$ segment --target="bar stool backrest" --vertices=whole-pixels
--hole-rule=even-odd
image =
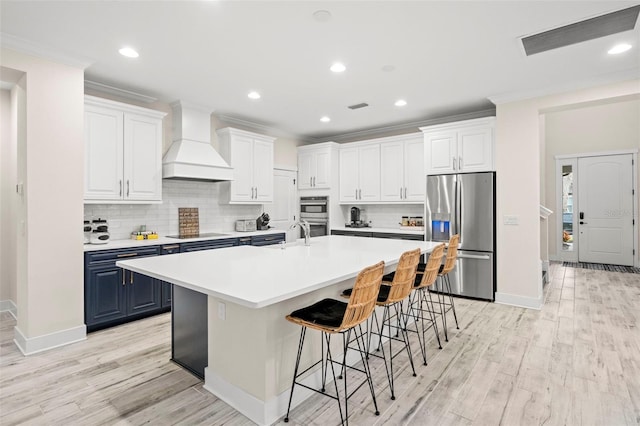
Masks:
[[[357,277],[341,324],[340,329],[343,330],[353,327],[365,321],[372,313],[375,307],[384,271],[384,262],[382,261],[362,270]]]
[[[436,279],[437,279],[442,260],[445,244],[440,244],[434,248],[430,254],[425,267],[420,284],[417,288],[421,288],[428,287],[435,283]]]
[[[455,267],[459,242],[459,234],[456,234],[450,237],[449,243],[447,247],[447,250],[445,262],[443,269],[439,275],[446,275]]]
[[[387,304],[398,302],[403,300],[409,295],[412,290],[414,285],[417,267],[420,259],[420,248],[402,253],[399,261],[390,286],[389,296],[385,302]]]

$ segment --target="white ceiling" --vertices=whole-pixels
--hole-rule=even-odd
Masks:
[[[493,108],[492,101],[521,98],[640,77],[640,24],[633,30],[527,57],[518,38],[639,4],[635,1],[408,1],[252,1],[0,1],[2,40],[4,47],[29,44],[52,54],[87,60],[86,79],[155,97],[164,102],[181,100],[207,106],[216,113],[266,126],[314,140],[370,129],[424,121],[440,117]],[[605,52],[620,40],[632,44],[634,49],[616,57]],[[129,60],[117,53],[124,44],[137,48],[141,57]],[[342,61],[348,68],[342,75],[328,71],[333,61]],[[312,14],[319,9],[332,13],[329,22],[317,22]],[[249,91],[258,90],[263,97],[255,102],[246,97]],[[353,111],[346,106],[364,102],[370,107]],[[393,105],[400,97],[409,103],[403,109]],[[318,121],[323,114],[332,117],[330,124]],[[394,71],[382,71],[384,65],[393,65]]]

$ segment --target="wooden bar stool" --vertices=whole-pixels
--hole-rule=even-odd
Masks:
[[[367,351],[369,355],[383,358],[391,393],[391,399],[395,400],[393,360],[401,351],[406,349],[414,378],[416,375],[408,335],[406,328],[402,325],[403,311],[402,303],[410,294],[415,280],[417,267],[420,257],[420,248],[402,254],[392,280],[388,282],[383,280],[377,300],[376,305],[383,308],[382,320],[378,322],[375,310],[372,316],[373,322],[378,332],[370,331]],[[378,350],[382,349],[382,357],[370,351],[370,340],[372,335],[379,336]],[[388,331],[387,335],[389,352],[388,359],[384,351],[382,341],[385,325]],[[391,343],[395,340],[403,342],[403,348],[394,354]],[[396,325],[392,324],[394,318],[397,319]],[[396,329],[395,333],[391,332],[392,327]],[[342,295],[348,294],[348,289]]]
[[[444,264],[440,268],[438,275],[438,298],[443,310],[443,317],[442,315],[445,340],[448,342],[448,338],[446,320],[446,313],[452,310],[457,330],[459,327],[455,308],[454,299],[451,293],[451,288],[449,276],[448,274],[453,270],[456,264],[459,241],[459,235],[455,233],[450,239],[446,249],[446,256]],[[446,302],[446,297],[448,296],[449,302]]]
[[[365,374],[367,383],[371,393],[376,415],[379,415],[371,374],[365,352],[365,342],[361,324],[370,317],[375,308],[384,270],[384,262],[380,262],[362,270],[357,277],[349,299],[348,303],[331,299],[325,299],[307,307],[295,311],[285,317],[288,321],[302,326],[290,395],[285,422],[289,421],[289,414],[295,385],[301,386],[337,400],[342,424],[348,424],[348,398],[362,386],[363,382],[349,394],[347,387],[347,374],[344,375],[344,417],[342,409],[335,370],[333,364],[337,362],[333,360],[330,347],[330,337],[335,334],[341,334],[343,339],[343,361],[339,362],[343,369],[347,367]],[[322,340],[322,359],[316,362],[302,372],[298,373],[306,332],[308,328],[320,331]],[[296,380],[320,363],[322,370],[322,387],[319,391]],[[363,370],[353,366],[346,366],[346,358],[348,349],[356,349],[360,354],[363,365]],[[325,391],[327,371],[330,366],[332,372],[335,390],[335,396]],[[349,346],[354,340],[357,344],[357,348]]]
[[[423,364],[427,366],[425,331],[430,328],[433,328],[440,350],[442,348],[437,325],[436,314],[444,315],[442,307],[438,302],[439,310],[436,311],[430,292],[428,291],[436,282],[440,268],[445,246],[443,243],[434,248],[430,254],[426,264],[422,271],[418,271],[416,275],[413,290],[409,297],[409,306],[407,314],[405,317],[405,327],[409,331],[413,331],[408,328],[409,318],[413,317],[423,359]],[[382,279],[384,280],[389,276],[386,276]],[[417,329],[420,325],[421,330]]]

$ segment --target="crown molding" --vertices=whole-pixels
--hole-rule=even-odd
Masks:
[[[494,116],[496,112],[495,107],[477,111],[434,118],[411,122],[402,123],[347,133],[320,138],[312,138],[314,143],[318,143],[330,141],[339,142],[354,141],[360,139],[372,139],[389,136],[389,133],[397,133],[398,135],[408,133],[414,133],[419,132],[418,128],[434,125],[458,121]]]
[[[89,80],[85,80],[84,84],[85,90],[90,89],[101,93],[113,95],[119,97],[141,102],[146,103],[152,103],[158,100],[156,98],[131,91],[119,88]]]
[[[317,142],[314,138],[310,138],[302,135],[290,133],[264,124],[254,122],[231,115],[213,113],[217,118],[228,125],[238,126],[246,130],[281,138],[293,139],[294,140],[305,143],[313,143]]]
[[[85,69],[94,63],[95,60],[85,57],[68,53],[55,48],[21,38],[4,32],[0,32],[0,45],[5,48],[56,62],[65,65]]]
[[[602,74],[593,78],[579,81],[575,81],[565,84],[552,86],[533,90],[521,91],[499,94],[487,97],[491,102],[497,105],[521,101],[548,96],[585,89],[601,85],[614,84],[619,82],[638,79],[638,72],[637,67],[613,73]]]

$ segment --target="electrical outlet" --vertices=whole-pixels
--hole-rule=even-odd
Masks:
[[[519,217],[515,215],[504,215],[503,217],[503,221],[504,225],[519,225]]]
[[[222,302],[218,302],[218,318],[221,320],[225,320],[226,318],[226,305]]]

